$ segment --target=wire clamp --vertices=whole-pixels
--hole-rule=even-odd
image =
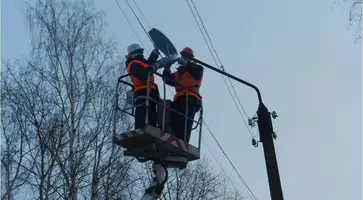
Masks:
[[[256,140],[254,137],[252,140],[252,144],[254,147],[258,147],[258,143],[262,142],[260,141],[256,141]]]
[[[254,116],[254,117],[251,118],[253,119],[249,118],[248,120],[248,124],[252,127],[254,127],[256,123],[258,120],[256,116]]]

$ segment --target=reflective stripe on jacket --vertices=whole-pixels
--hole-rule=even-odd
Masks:
[[[182,86],[185,88],[181,88],[177,83],[175,86],[176,91],[176,95],[174,96],[174,100],[181,96],[190,95],[195,97],[200,100],[201,98],[201,96],[199,94],[199,89],[201,85],[202,80],[202,76],[200,79],[201,80],[195,80],[189,72],[184,72],[181,76],[178,71],[175,73],[174,74],[174,80]]]

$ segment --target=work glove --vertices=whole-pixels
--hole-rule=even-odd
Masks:
[[[156,72],[160,67],[160,63],[155,63],[149,66],[154,70],[152,71]]]
[[[177,63],[182,65],[186,64],[186,62],[183,58],[179,57],[177,59],[176,57],[176,61],[179,62]]]
[[[154,50],[150,53],[155,54],[159,56],[160,54],[159,50],[155,48],[156,49],[152,49]]]
[[[165,67],[169,67],[169,69],[171,65],[176,62],[176,56],[169,56],[164,58],[163,58],[159,61],[160,65],[161,68]]]
[[[169,71],[170,71],[170,69],[172,65],[175,61],[173,60],[169,60],[165,59],[163,62],[164,68],[165,69]]]

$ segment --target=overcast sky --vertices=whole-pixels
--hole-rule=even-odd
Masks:
[[[264,1],[218,0],[194,0],[206,27],[227,72],[231,73],[255,84],[260,88],[265,103],[271,111],[275,110],[279,116],[273,123],[278,137],[275,144],[285,200],[340,200],[344,199],[355,200],[362,199],[361,192],[362,162],[361,145],[362,79],[361,44],[355,44],[355,30],[348,30],[348,5],[344,7],[340,5],[333,7],[331,0],[289,0]],[[221,76],[206,69],[202,89],[206,122],[242,176],[259,200],[270,199],[262,146],[255,148],[251,145],[251,137],[236,108]],[[213,65],[212,58],[187,5],[185,0],[136,0],[151,26],[157,28],[166,34],[179,50],[185,46],[193,47],[197,58]],[[29,41],[24,21],[24,7],[20,0],[2,0],[2,59],[13,59],[28,52]],[[106,12],[109,36],[115,36],[119,43],[120,56],[124,56],[128,44],[138,42],[137,38],[114,1],[95,1],[95,7]],[[242,85],[234,83],[243,107],[249,116],[253,116],[257,108],[257,98],[254,91]],[[204,138],[219,161],[231,176],[236,175],[204,127]],[[119,0],[150,52],[151,45],[124,0]],[[202,142],[202,153],[213,160],[213,155]],[[232,177],[242,193],[248,195],[237,177]],[[220,172],[220,167],[216,164],[214,168]],[[172,97],[168,90],[168,98]],[[257,126],[251,130],[256,132]]]

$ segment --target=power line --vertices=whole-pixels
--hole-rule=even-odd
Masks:
[[[143,25],[139,18],[136,14],[134,10],[128,1],[129,0],[125,0],[127,3],[129,7],[133,13],[137,20],[140,25],[144,31],[146,35],[147,35],[154,47],[156,47],[155,43],[154,42]]]
[[[156,47],[156,46],[154,42],[148,33],[148,31],[147,33],[143,25],[139,19],[138,18],[136,14],[133,10],[129,3],[128,2],[129,6],[134,13],[135,17],[138,19],[139,23],[143,28],[145,33],[149,38],[152,43],[153,43],[154,47],[155,49]],[[136,1],[134,0],[133,1],[141,15],[146,23],[149,29],[151,30],[151,27],[142,11],[139,7]],[[162,54],[160,54],[160,57],[163,58]],[[129,2],[127,0],[125,1]]]
[[[150,30],[151,28],[151,27],[148,22],[146,18],[141,10],[135,0],[133,0],[133,1],[136,6],[138,10],[142,16],[147,25]]]
[[[125,12],[121,7],[118,2],[118,0],[115,0],[115,1],[118,6],[118,7],[121,11],[129,24],[133,31],[137,37],[141,45],[145,48],[145,46],[139,36],[137,32],[133,26],[131,22],[127,16]],[[146,51],[147,53],[147,50]]]
[[[205,27],[203,20],[200,15],[198,10],[193,0],[191,0],[192,3],[200,20],[202,26],[205,31],[206,34],[208,39],[210,42],[211,46],[215,53],[217,59],[220,63],[222,67],[221,67],[223,71],[226,71],[222,62],[218,55],[217,51],[216,50],[208,33],[208,32]],[[241,107],[245,115],[248,117],[248,115],[244,109],[237,94],[235,89],[232,83],[230,78],[228,78],[229,80],[235,95],[237,97],[239,104]]]
[[[207,147],[209,151],[212,155],[214,159],[220,167],[225,175],[231,183],[234,188],[240,197],[242,197],[242,196],[239,192],[233,181],[231,179],[229,175],[228,177],[228,175],[224,169],[222,165],[215,156],[211,149],[210,148],[204,140],[202,137],[202,140],[205,146],[207,146]]]
[[[194,0],[191,0],[192,3],[196,11],[198,16],[205,31],[208,38],[215,53],[217,58],[222,66],[223,66],[224,66],[220,58],[219,57],[217,52],[208,33],[204,25],[204,23],[194,2]],[[249,117],[242,105],[238,95],[234,87],[230,78],[228,78],[229,81],[236,97],[237,97],[238,102],[244,113],[247,117],[248,119]],[[225,69],[226,68],[222,67],[222,70],[225,71]],[[246,122],[245,125],[247,126]]]
[[[201,28],[198,22],[197,23],[197,19],[196,16],[192,10],[191,6],[188,0],[186,0],[186,1],[193,16],[200,31],[201,31],[203,38],[206,43],[210,53],[211,53],[211,55],[216,65],[218,66],[216,59],[215,59],[208,42],[207,43],[206,37],[205,37]]]
[[[199,29],[202,34],[203,38],[206,43],[209,50],[216,65],[219,66],[217,61],[212,52],[211,48],[211,46],[214,51],[218,60],[221,65],[221,68],[224,72],[225,70],[221,61],[219,58],[218,54],[215,49],[210,38],[208,33],[205,27],[202,19],[194,3],[195,2],[191,0],[192,3],[200,20],[204,30],[210,42],[210,47],[201,27],[198,22],[197,18],[188,0],[186,0],[187,3],[190,10]],[[247,129],[251,136],[251,137],[255,137],[256,135],[252,133],[246,122],[242,113],[242,112],[243,111],[245,115],[249,118],[248,115],[243,107],[235,89],[230,79],[231,78],[228,78],[233,90],[235,95],[237,98],[239,105],[240,106],[238,106],[236,101],[233,96],[231,91],[223,75],[221,75],[222,78],[225,83],[234,103],[238,110],[241,118],[245,125]],[[240,107],[243,110],[241,111]]]
[[[232,167],[237,174],[240,179],[243,183],[243,184],[249,192],[254,199],[257,200],[256,196],[254,194],[249,187],[236,168],[229,158],[220,144],[212,132],[211,129],[205,121],[206,120],[203,120],[203,124],[204,124],[208,131],[212,136],[215,141],[221,150],[224,155],[225,156]]]
[[[197,9],[193,0],[190,0],[193,5],[193,7],[194,7],[199,18],[202,26],[206,33],[208,39],[209,39],[211,46],[215,53],[217,58],[220,62],[222,65],[222,63],[217,53],[215,48],[214,47],[211,39],[205,27],[202,19],[198,11],[198,9]],[[224,69],[223,70],[224,72]]]
[[[222,62],[218,55],[218,54],[213,44],[208,32],[205,27],[203,20],[200,15],[198,10],[193,0],[189,0],[192,2],[193,6],[194,7],[199,18],[202,26],[207,36],[207,37],[210,42],[211,46],[215,53],[217,59],[220,63],[222,67],[221,67],[223,71],[226,71]],[[232,87],[233,90],[238,100],[239,104],[241,107],[245,115],[248,117],[248,115],[244,109],[237,94],[235,89],[232,83],[230,78],[228,78]]]
[[[229,158],[223,148],[218,141],[212,132],[210,128],[206,123],[204,119],[203,122],[203,123],[206,127],[209,133],[210,133],[222,152],[227,159],[234,170],[237,174],[244,185],[250,193],[254,198],[255,199],[257,199],[246,183]],[[213,59],[217,66],[218,66],[217,62],[211,51],[211,50],[205,36],[204,35],[193,11],[188,1],[189,0],[186,0],[186,1],[193,16],[199,29],[201,32],[204,39],[207,44],[209,50],[211,54]],[[235,104],[238,109],[243,120],[247,128],[252,137],[254,137],[253,134],[250,129],[248,129],[248,127],[241,112],[232,95],[227,83],[225,82],[227,87],[230,93],[233,100],[234,100]],[[223,80],[226,81],[225,80],[222,74],[222,76]],[[196,10],[199,16],[200,16],[197,10]],[[205,28],[205,32],[207,33],[207,31]],[[212,42],[211,45],[212,46],[213,46]],[[219,60],[221,64],[222,64],[220,60]],[[200,20],[202,21],[201,17]],[[193,2],[192,2],[193,4],[195,3]],[[215,53],[218,55],[216,52]],[[242,105],[241,106],[243,109]]]

